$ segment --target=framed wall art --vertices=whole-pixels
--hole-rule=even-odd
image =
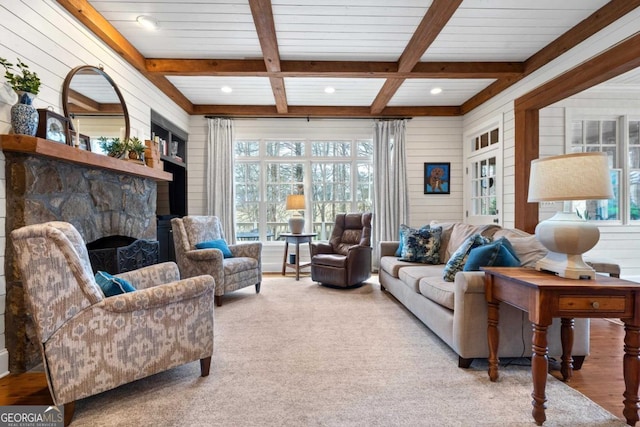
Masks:
[[[450,163],[424,163],[424,194],[450,194]]]

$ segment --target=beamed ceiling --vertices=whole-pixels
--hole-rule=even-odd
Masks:
[[[190,114],[244,117],[400,117],[460,115],[470,111],[639,6],[640,0],[398,0],[229,0],[224,1],[188,0],[180,1],[158,0],[136,1],[112,0],[56,0],[61,5]],[[155,31],[144,30],[135,20],[140,15],[150,16],[160,24]],[[435,96],[429,92],[438,86],[443,91]],[[221,92],[223,85],[232,88],[232,93]],[[335,93],[325,94],[325,87],[334,87]]]

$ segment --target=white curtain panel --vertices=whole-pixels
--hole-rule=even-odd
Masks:
[[[234,172],[234,157],[233,152],[234,130],[234,124],[231,119],[217,118],[209,118],[208,123],[209,129],[207,151],[207,177],[206,181],[207,203],[207,215],[219,216],[224,232],[226,241],[231,244],[236,242],[235,227],[234,188],[233,184]]]
[[[409,212],[405,146],[406,146],[406,120],[378,121],[374,123],[374,187],[373,243],[374,267],[377,267],[378,253],[378,242],[398,239],[399,226],[408,222]]]

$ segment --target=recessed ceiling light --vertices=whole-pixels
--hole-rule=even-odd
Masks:
[[[325,93],[330,94],[334,93],[335,92],[335,88],[331,87],[327,87],[324,89]]]
[[[145,15],[141,15],[136,18],[137,22],[142,26],[147,29],[152,30],[156,30],[158,27],[158,22],[153,18],[149,16]]]
[[[439,87],[434,87],[436,88],[431,89],[430,93],[433,95],[436,95],[441,93],[442,91],[443,90]]]
[[[221,86],[221,91],[225,93],[230,93],[234,90],[230,87],[228,86],[223,86],[222,88]]]

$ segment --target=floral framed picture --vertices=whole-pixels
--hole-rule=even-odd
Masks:
[[[450,163],[424,163],[424,194],[450,194]]]

